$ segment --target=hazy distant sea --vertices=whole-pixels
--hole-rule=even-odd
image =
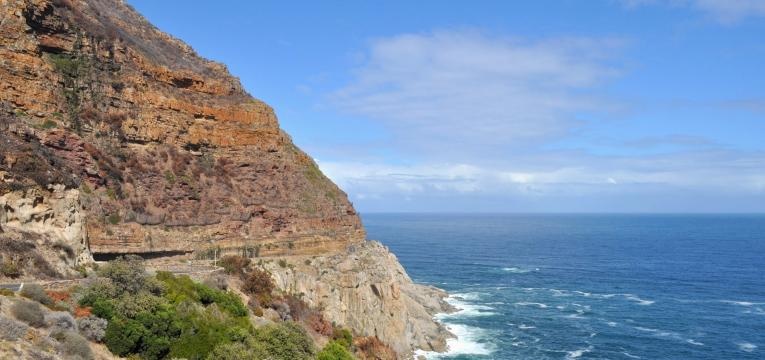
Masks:
[[[451,343],[451,353],[447,359],[765,359],[765,216],[757,215],[459,215],[365,214],[363,219],[371,239],[380,240],[394,251],[415,281],[433,284],[452,293],[450,301],[462,310],[456,314],[439,317],[460,339]]]

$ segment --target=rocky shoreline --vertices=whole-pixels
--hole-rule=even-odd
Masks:
[[[281,266],[279,262],[265,262],[265,266],[274,276],[277,286],[292,293],[303,294],[302,300],[321,310],[328,320],[356,329],[365,329],[367,336],[376,336],[395,350],[401,358],[410,358],[417,350],[445,352],[447,339],[455,337],[440,323],[434,319],[437,314],[453,312],[455,308],[445,301],[448,295],[445,291],[434,287],[414,283],[393,253],[377,241],[366,241],[359,244],[349,246],[345,251],[326,255],[288,257],[286,266]]]

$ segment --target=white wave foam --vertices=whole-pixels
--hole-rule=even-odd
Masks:
[[[761,302],[740,301],[734,300],[719,300],[719,302],[734,305],[749,307],[756,305],[765,305],[765,303]]]
[[[592,346],[587,347],[589,348],[575,350],[573,351],[568,351],[565,358],[568,359],[577,359],[579,358],[586,353],[591,352],[593,348]]]
[[[641,357],[639,356],[633,355],[627,352],[625,352],[621,353],[630,358],[637,359],[641,359]]]
[[[651,300],[646,300],[639,297],[635,295],[629,294],[624,294],[625,298],[629,300],[634,301],[638,303],[638,305],[646,306],[651,305],[655,303],[655,301]]]
[[[674,333],[657,329],[643,327],[637,326],[635,329],[646,332],[652,333],[658,336],[663,337],[672,337],[676,335]]]
[[[441,320],[460,318],[470,317],[491,316],[496,314],[490,310],[495,310],[491,306],[472,304],[462,300],[466,294],[454,294],[445,299],[448,303],[457,308],[456,312],[448,314],[445,313],[436,315],[436,319]]]
[[[739,350],[746,352],[752,352],[758,348],[758,346],[748,342],[739,342],[735,344],[738,346]]]
[[[533,326],[522,324],[518,326],[518,328],[523,330],[528,329],[535,329],[536,327],[537,326]]]
[[[689,344],[697,346],[704,346],[705,344],[701,342],[689,338],[685,338],[679,334],[674,332],[656,329],[637,326],[636,325],[635,329],[641,331],[648,332],[654,334],[655,336],[672,339],[679,341],[683,341]]]
[[[563,290],[555,289],[549,289],[549,291],[553,293],[553,296],[559,297],[566,296],[570,296],[570,295],[567,291]]]
[[[492,345],[485,341],[489,334],[484,330],[479,328],[458,324],[446,324],[447,329],[454,334],[457,338],[447,339],[447,350],[444,354],[430,351],[416,350],[414,356],[415,360],[419,356],[423,356],[428,359],[439,359],[459,355],[490,355],[494,350]]]
[[[480,300],[480,298],[484,295],[483,293],[475,292],[471,292],[467,293],[455,293],[450,295],[449,297],[454,298],[459,300],[474,301]]]
[[[539,271],[539,268],[530,269],[526,269],[515,267],[503,267],[502,270],[508,272],[518,274],[523,274],[535,271]]]
[[[541,309],[549,308],[548,307],[548,305],[544,304],[544,303],[530,302],[517,302],[513,304],[515,305],[522,306],[535,306]]]
[[[617,323],[612,321],[608,321],[610,322],[607,322],[607,325],[611,327],[616,327],[617,325]]]

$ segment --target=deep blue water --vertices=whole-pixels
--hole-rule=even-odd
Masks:
[[[451,343],[452,355],[447,358],[467,359],[765,359],[765,215],[495,215],[365,214],[363,218],[370,239],[379,240],[395,252],[414,280],[443,288],[452,294],[450,301],[464,310],[452,315],[439,317],[461,338]]]

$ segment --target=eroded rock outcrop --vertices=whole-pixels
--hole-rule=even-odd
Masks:
[[[434,314],[451,311],[451,307],[443,300],[447,294],[439,289],[413,283],[395,256],[385,247],[376,241],[368,241],[350,247],[346,252],[317,256],[291,257],[286,264],[272,261],[264,266],[273,273],[277,286],[290,293],[303,294],[301,298],[313,307],[320,309],[329,321],[357,330],[364,336],[376,336],[389,345],[401,356],[409,355],[413,349],[422,349],[430,351],[445,351],[445,338],[451,336],[442,325],[433,321]]]

